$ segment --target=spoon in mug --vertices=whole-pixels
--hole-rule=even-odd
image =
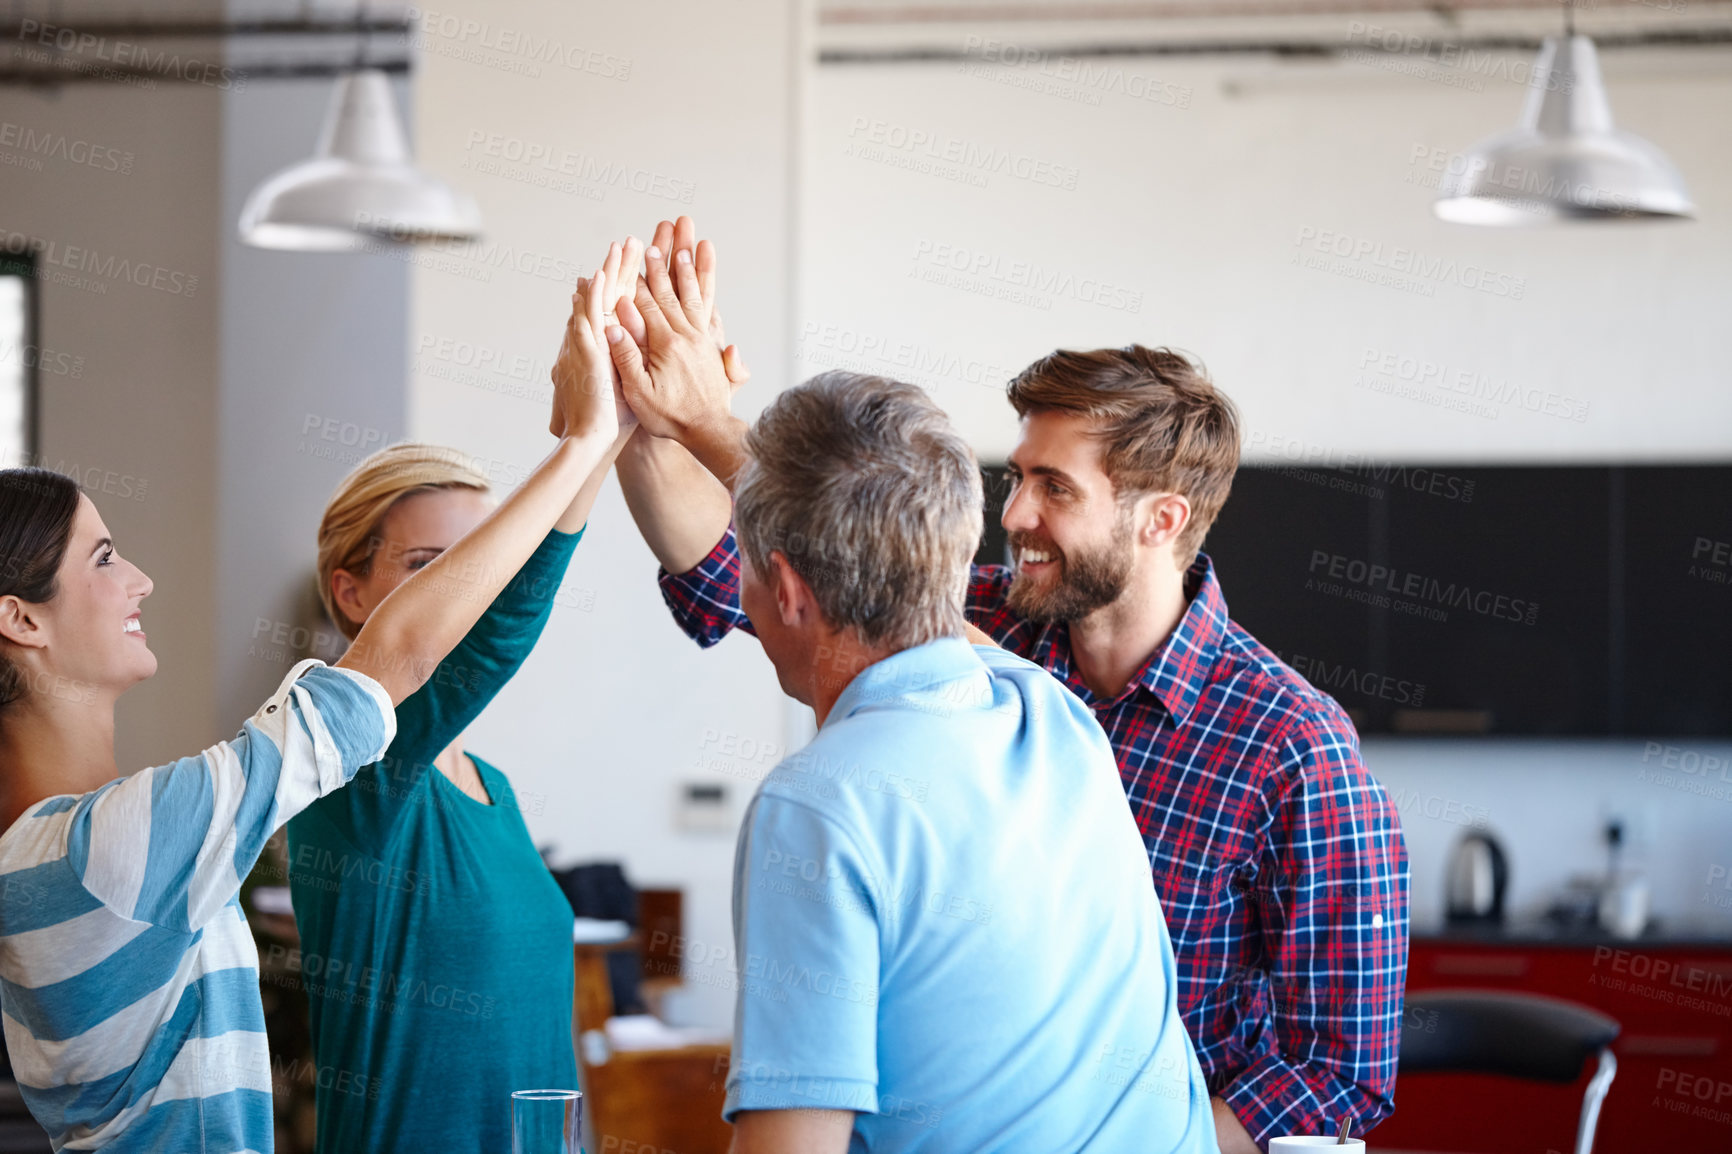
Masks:
[[[1351,1116],[1343,1116],[1340,1120],[1338,1139],[1336,1145],[1344,1145],[1347,1143],[1352,1124]]]

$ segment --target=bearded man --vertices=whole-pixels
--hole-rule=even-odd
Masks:
[[[1221,1154],[1255,1154],[1277,1135],[1335,1133],[1343,1116],[1362,1134],[1392,1112],[1408,945],[1408,858],[1396,807],[1362,762],[1356,733],[1343,710],[1234,622],[1202,540],[1227,498],[1240,453],[1235,408],[1195,361],[1166,348],[1130,347],[1053,353],[1025,369],[1006,388],[1022,426],[1008,465],[1013,487],[1002,514],[1013,564],[974,566],[965,603],[968,621],[1008,650],[1043,667],[1087,705],[1109,738],[1171,936],[1177,965],[1178,1005],[1207,1081]],[[663,595],[680,626],[704,647],[750,624],[740,607],[740,562],[727,491],[744,425],[727,412],[729,386],[719,353],[707,383],[693,382],[673,436],[634,436],[616,466],[634,518],[660,563]],[[690,223],[658,230],[658,239],[684,249]]]

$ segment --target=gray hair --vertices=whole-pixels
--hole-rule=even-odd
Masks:
[[[833,370],[783,392],[765,409],[745,438],[748,460],[735,481],[735,516],[738,541],[757,574],[769,577],[771,552],[779,552],[812,589],[824,618],[835,627],[852,629],[864,644],[901,649],[962,633],[970,564],[984,529],[982,483],[976,457],[939,407],[919,387],[886,378]]]

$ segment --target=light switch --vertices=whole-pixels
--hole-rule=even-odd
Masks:
[[[688,782],[680,785],[676,825],[683,831],[733,833],[735,829],[735,817],[732,810],[729,787],[725,784]]]

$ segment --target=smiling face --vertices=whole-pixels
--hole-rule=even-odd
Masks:
[[[1013,487],[1002,516],[1012,552],[1014,575],[1008,594],[1008,605],[1019,615],[1034,621],[1074,621],[1116,601],[1128,589],[1137,560],[1131,503],[1121,501],[1104,469],[1102,443],[1090,434],[1092,419],[1076,414],[1036,410],[1023,419],[1020,438],[1008,461]]]
[[[21,635],[24,662],[32,681],[28,691],[64,697],[74,689],[82,699],[92,690],[115,696],[155,673],[158,661],[148,646],[139,605],[154,589],[151,580],[136,566],[120,556],[104,523],[90,499],[81,495],[66,550],[57,573],[57,592],[51,600],[24,609],[34,629]]]
[[[333,598],[338,609],[356,626],[362,625],[387,595],[483,521],[493,507],[486,493],[470,488],[455,487],[414,492],[394,502],[381,522],[376,543],[364,572],[357,574],[340,568],[332,574]]]

